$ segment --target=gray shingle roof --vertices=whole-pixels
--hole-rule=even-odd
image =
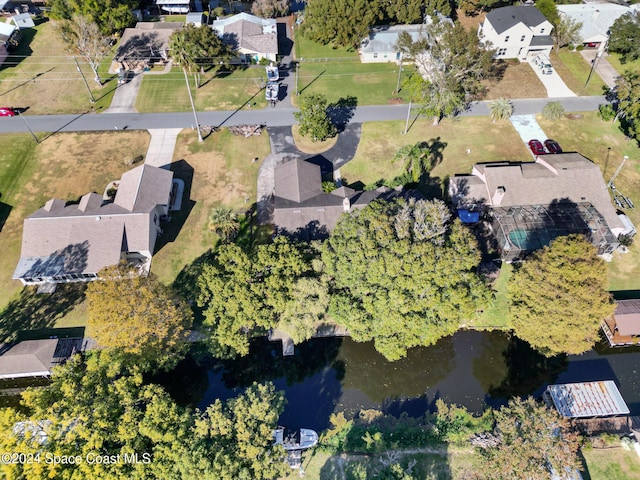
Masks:
[[[640,335],[640,299],[630,299],[628,300],[618,300],[616,303],[616,309],[614,315],[616,325],[619,334],[624,336],[631,335]]]
[[[233,48],[241,48],[263,54],[278,54],[277,28],[275,19],[265,19],[248,14],[244,12],[233,16],[214,21],[211,26],[227,43],[231,44]]]
[[[48,375],[54,363],[54,356],[59,339],[46,339],[44,340],[33,340],[23,341],[15,345],[0,356],[0,378],[15,378],[40,375]]]
[[[21,257],[12,278],[45,277],[64,274],[82,274],[95,273],[105,266],[117,264],[123,251],[152,252],[155,244],[156,234],[150,215],[158,205],[167,205],[172,186],[173,172],[148,165],[140,165],[122,176],[114,203],[102,204],[102,197],[94,193],[84,195],[79,204],[66,205],[64,201],[56,199],[49,200],[44,207],[35,212],[24,221]]]
[[[521,22],[528,27],[536,27],[548,19],[534,6],[508,6],[495,9],[490,12],[486,15],[486,21],[487,19],[499,35]]]

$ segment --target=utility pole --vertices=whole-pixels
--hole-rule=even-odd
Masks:
[[[95,103],[95,99],[91,90],[83,73],[78,62],[76,57],[74,55],[73,59],[76,65],[77,70],[80,74],[89,93],[90,97],[90,101],[91,103]]]
[[[20,111],[17,111],[18,115],[21,117],[34,140],[38,145],[39,141],[37,137],[34,133],[27,121]]]
[[[408,131],[408,127],[409,121],[412,105],[412,101],[410,100],[408,109],[405,127],[405,129],[403,134],[406,135]]]
[[[297,60],[295,63],[295,94],[297,97],[298,93],[298,69],[299,63]]]
[[[403,62],[402,64],[403,57],[403,53],[401,51],[400,54],[398,66],[399,67],[398,74],[397,83],[395,92],[396,94],[399,92],[400,86],[400,81],[402,69]]]
[[[183,71],[188,91],[190,101],[194,117],[198,135],[199,142],[203,142],[203,139],[199,123],[191,90],[188,78],[186,69],[183,67]]]

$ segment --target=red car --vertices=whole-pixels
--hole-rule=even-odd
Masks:
[[[0,116],[4,116],[11,117],[16,115],[16,113],[13,108],[7,107],[0,107]]]
[[[563,151],[559,144],[554,140],[550,139],[546,139],[544,143],[545,148],[550,152],[548,153],[555,154],[562,153]]]
[[[531,151],[534,155],[535,156],[542,155],[546,154],[546,152],[543,145],[540,141],[536,139],[533,139],[528,142],[528,145]]]

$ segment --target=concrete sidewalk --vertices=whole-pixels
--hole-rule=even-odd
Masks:
[[[573,91],[568,88],[554,67],[551,74],[543,74],[541,69],[533,63],[535,57],[531,57],[527,61],[547,91],[547,95],[551,98],[562,97],[575,97],[577,96]]]
[[[173,129],[152,129],[148,130],[151,135],[151,138],[145,159],[145,163],[154,166],[168,169],[173,160],[173,156],[178,134],[183,130],[178,128]]]

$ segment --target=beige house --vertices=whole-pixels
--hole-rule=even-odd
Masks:
[[[398,192],[383,187],[373,191],[359,191],[346,187],[341,187],[326,194],[322,189],[321,170],[319,166],[302,160],[292,160],[277,166],[275,170],[274,221],[278,233],[287,234],[306,239],[322,239],[327,237],[329,232],[335,227],[341,215],[354,209],[360,209],[377,199],[391,199],[399,196]]]
[[[456,175],[449,180],[449,195],[456,209],[481,210],[490,222],[492,231],[502,258],[507,261],[520,259],[522,255],[546,245],[556,237],[573,233],[584,233],[597,248],[600,254],[610,254],[618,245],[617,236],[627,230],[613,206],[599,167],[578,152],[538,156],[535,162],[500,162],[474,165],[471,175]]]
[[[101,195],[90,193],[83,196],[78,204],[68,204],[63,200],[51,199],[40,209],[24,220],[21,257],[12,277],[26,285],[89,281],[97,278],[99,271],[104,267],[117,264],[122,260],[137,265],[142,273],[148,273],[157,237],[161,234],[160,223],[161,216],[168,214],[173,178],[171,171],[143,164],[123,174],[113,201],[105,201]]]
[[[264,58],[273,62],[277,61],[278,47],[276,19],[264,19],[244,12],[233,16],[213,21],[211,26],[222,40],[237,51],[241,62],[259,61]]]
[[[509,58],[517,58],[524,61],[527,57],[543,53],[549,55],[553,46],[553,40],[550,36],[553,26],[535,6],[509,6],[495,9],[487,14],[484,22],[479,25],[478,36],[481,42],[488,48],[496,49],[495,57],[500,59]]]

